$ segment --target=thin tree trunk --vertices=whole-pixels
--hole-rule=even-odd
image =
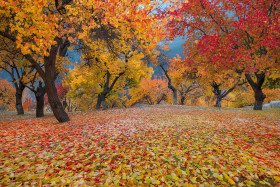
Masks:
[[[173,89],[172,92],[173,90],[173,105],[177,105],[178,104],[177,97],[177,89]]]
[[[125,72],[126,71],[121,72],[117,77],[115,77],[111,85],[109,86],[110,79],[111,75],[109,71],[107,71],[107,79],[102,92],[98,95],[97,105],[96,106],[96,110],[99,110],[102,103],[102,110],[106,110],[107,108],[107,104],[105,100],[106,97],[109,92],[112,91],[113,88],[116,82]]]
[[[177,89],[171,84],[171,80],[169,77],[168,81],[169,80],[168,84],[168,88],[172,90],[173,94],[173,105],[177,105],[178,104],[177,101]]]
[[[16,106],[17,114],[19,115],[23,115],[24,113],[24,112],[22,104],[22,91],[21,91],[17,89],[16,94]]]
[[[23,115],[24,113],[23,107],[22,104],[22,99],[23,91],[25,88],[25,86],[21,83],[18,84],[20,85],[16,85],[15,83],[16,91],[16,105],[17,115]]]
[[[180,105],[184,105],[184,102],[186,98],[185,96],[181,95]]]

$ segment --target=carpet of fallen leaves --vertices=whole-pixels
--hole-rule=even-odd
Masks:
[[[71,122],[62,124],[57,123],[54,117],[50,115],[40,119],[30,115],[17,117],[16,115],[0,115],[0,186],[122,186],[242,186],[280,186],[280,111],[256,111],[241,109],[224,109],[220,110],[208,108],[198,108],[174,106],[155,106],[125,109],[114,109],[106,111],[76,113],[70,114]]]

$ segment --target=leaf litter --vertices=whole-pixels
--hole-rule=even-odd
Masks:
[[[246,110],[220,110],[206,108],[172,107],[145,107],[126,109],[116,109],[105,111],[76,113],[70,115],[71,123],[58,124],[53,117],[48,116],[40,119],[27,117],[18,119],[12,119],[8,116],[0,121],[0,184],[7,186],[139,186],[259,186],[280,186],[280,131],[278,122],[279,118],[277,111],[267,112],[258,112]]]

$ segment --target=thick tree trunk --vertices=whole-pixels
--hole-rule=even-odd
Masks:
[[[180,105],[184,105],[184,100],[185,102],[186,97],[181,95]]]
[[[107,108],[107,104],[105,100],[105,96],[106,98],[105,94],[102,93],[98,95],[97,105],[96,106],[96,110],[99,110],[102,104],[102,110],[106,110]]]
[[[263,103],[265,98],[266,98],[266,96],[262,91],[261,89],[255,89],[254,91],[255,95],[255,99],[254,108],[252,109],[257,110],[262,110]]]
[[[44,94],[39,94],[41,95],[36,96],[36,103],[37,101],[36,106],[36,117],[43,117],[44,115],[44,103],[45,105],[44,98]]]
[[[215,94],[216,98],[216,103],[214,107],[218,107],[221,108],[221,104],[223,97],[222,91],[220,89],[221,84],[217,84],[216,82],[213,82],[211,85],[213,88],[212,92]]]
[[[103,95],[102,93],[98,95],[98,98],[96,106],[96,110],[99,110],[103,101],[105,100],[105,98],[104,93]]]
[[[215,107],[221,108],[222,98],[221,96],[217,96],[216,104]]]
[[[58,97],[56,88],[53,80],[49,80],[48,77],[45,81],[45,85],[48,97],[48,100],[54,115],[59,122],[65,122],[70,121],[69,117],[68,116],[63,107],[63,106]]]
[[[44,116],[44,112],[45,98],[44,98],[46,91],[45,87],[42,86],[42,82],[40,81],[39,80],[39,85],[35,91],[33,88],[34,95],[35,93],[36,101],[36,117],[42,117]]]
[[[253,110],[262,110],[263,103],[266,96],[262,91],[262,86],[265,80],[265,73],[257,73],[256,71],[255,75],[257,79],[257,82],[254,82],[252,79],[250,74],[245,74],[246,78],[248,81],[250,85],[254,91],[255,101]]]
[[[56,118],[60,123],[70,121],[70,120],[66,112],[65,111],[63,106],[61,102],[58,97],[57,90],[55,86],[55,82],[56,76],[57,74],[55,65],[56,63],[56,58],[58,51],[58,45],[51,47],[50,54],[47,58],[45,55],[44,59],[45,71],[44,81],[46,90],[48,97],[49,103],[53,112],[53,113]],[[58,42],[61,42],[59,39]]]
[[[102,102],[102,110],[106,110],[107,108],[107,104],[105,100],[105,98]]]
[[[23,115],[24,113],[23,107],[22,104],[22,94],[23,90],[21,90],[17,89],[16,92],[16,106],[17,114],[19,115]]]

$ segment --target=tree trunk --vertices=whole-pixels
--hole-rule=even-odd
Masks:
[[[70,121],[70,120],[67,114],[63,108],[63,106],[58,97],[57,92],[54,81],[52,77],[47,77],[47,73],[46,76],[45,85],[48,97],[48,100],[54,115],[56,118],[60,123]]]
[[[107,108],[107,104],[105,100],[105,98],[102,102],[102,110],[106,110]]]
[[[98,95],[97,105],[96,106],[96,110],[99,110],[101,106],[102,103],[103,105],[103,101],[105,101],[105,95],[101,93],[101,94]],[[103,107],[104,106],[102,106],[102,107]]]
[[[255,99],[254,108],[252,109],[257,110],[262,110],[263,103],[265,98],[266,98],[266,96],[262,91],[261,89],[255,89],[254,91],[255,95]]]
[[[19,84],[14,83],[16,84],[14,84],[16,88],[16,105],[17,115],[23,115],[24,113],[23,107],[22,104],[22,99],[23,91],[25,88],[25,87],[20,81]]]
[[[253,110],[262,110],[262,107],[265,97],[266,99],[266,95],[262,92],[262,86],[265,80],[265,73],[259,73],[255,72],[255,75],[257,79],[257,82],[254,82],[252,79],[250,74],[245,74],[246,78],[248,81],[250,85],[254,91],[255,101]]]
[[[39,85],[36,90],[33,89],[32,91],[34,92],[36,99],[36,117],[43,117],[44,115],[44,111],[45,99],[44,95],[45,96],[46,91],[45,87],[42,86],[42,82],[40,81],[39,80]]]
[[[23,115],[24,113],[23,107],[22,104],[22,94],[23,90],[21,90],[17,89],[16,92],[16,105],[17,115]]]
[[[180,105],[184,105],[184,102],[186,98],[185,96],[181,95]]]
[[[213,88],[212,92],[215,94],[216,98],[216,102],[215,107],[221,108],[221,104],[222,100],[226,95],[222,93],[222,91],[220,89],[221,84],[218,84],[214,81],[211,85]]]
[[[173,92],[173,105],[177,105],[177,89],[174,89]]]
[[[36,106],[36,117],[43,117],[44,115],[44,103],[45,105],[44,100],[44,94],[39,94],[41,95],[36,96],[36,103],[37,101]]]
[[[217,96],[216,104],[215,107],[221,108],[222,97],[221,96]]]
[[[47,58],[45,55],[44,59],[45,71],[44,81],[49,102],[50,105],[54,115],[56,118],[60,123],[70,121],[70,120],[66,112],[65,111],[61,102],[59,99],[55,85],[55,81],[57,74],[55,65],[56,63],[56,58],[58,51],[58,45],[51,47],[50,54]]]
[[[168,82],[168,88],[172,90],[173,94],[173,105],[177,105],[177,89],[170,83],[172,82]]]

